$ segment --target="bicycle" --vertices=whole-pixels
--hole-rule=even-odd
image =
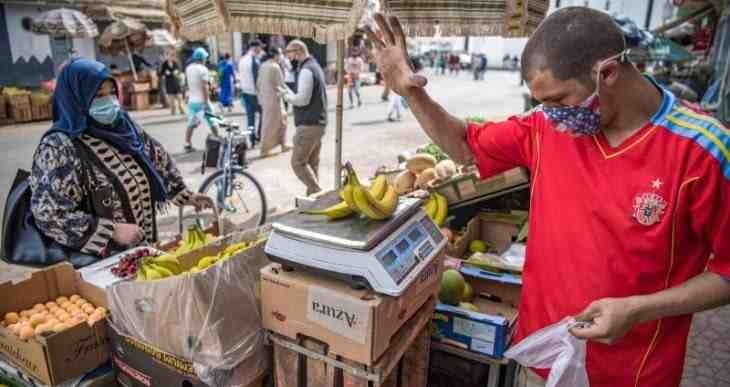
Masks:
[[[267,200],[261,185],[253,175],[246,171],[248,164],[245,158],[245,153],[242,155],[236,151],[239,146],[243,146],[245,150],[250,148],[248,141],[251,130],[241,130],[239,125],[211,113],[205,113],[207,117],[211,118],[225,134],[218,152],[217,165],[218,170],[205,179],[198,191],[215,199],[221,218],[235,218],[234,224],[247,228],[266,224]],[[206,157],[204,153],[201,173],[205,173]]]

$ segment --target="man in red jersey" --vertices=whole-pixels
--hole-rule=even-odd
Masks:
[[[408,99],[409,106],[428,135],[458,162],[476,162],[483,178],[520,165],[531,171],[531,198],[530,235],[515,342],[567,316],[591,323],[571,331],[574,336],[588,340],[587,368],[591,387],[679,386],[692,313],[730,303],[730,145],[730,133],[716,119],[690,109],[671,94],[644,76],[628,61],[622,33],[607,14],[582,7],[566,7],[549,15],[529,39],[522,57],[522,72],[534,98],[543,103],[538,108],[505,121],[470,125],[446,112],[424,91],[425,78],[413,74],[407,62],[405,38],[398,20],[377,15],[380,33],[368,32],[377,50],[379,68],[392,90]],[[535,370],[544,379],[548,370]]]

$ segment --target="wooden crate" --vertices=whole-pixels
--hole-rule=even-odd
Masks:
[[[30,99],[30,95],[18,95],[6,97],[8,104],[9,117],[13,119],[16,122],[29,122],[33,120]]]
[[[31,107],[32,118],[34,121],[47,120],[51,119],[51,106],[49,102],[45,104],[32,104]]]
[[[8,114],[7,104],[5,96],[0,94],[0,121],[9,119]]]
[[[393,339],[391,346],[374,365],[370,367],[327,353],[327,344],[304,337],[297,342],[270,332],[269,337],[273,344],[274,352],[274,378],[276,387],[427,387],[431,337],[430,323],[436,301],[434,297],[422,306],[416,314],[401,328]]]
[[[132,110],[146,110],[150,109],[149,96],[148,92],[136,92],[130,94],[131,103],[130,103]]]

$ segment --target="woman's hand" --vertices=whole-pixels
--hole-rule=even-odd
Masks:
[[[214,203],[213,199],[209,196],[201,193],[194,193],[191,199],[189,204],[195,207],[196,211],[200,211],[206,209],[210,209],[214,208]]]
[[[135,224],[123,223],[116,223],[114,227],[112,238],[116,243],[122,246],[135,246],[139,244],[144,238],[144,233],[140,227]]]

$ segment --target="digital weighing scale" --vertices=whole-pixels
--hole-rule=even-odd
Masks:
[[[357,287],[368,287],[378,293],[398,297],[430,262],[441,252],[447,242],[436,225],[421,208],[422,199],[402,197],[394,216],[385,221],[372,221],[360,216],[353,216],[339,220],[330,220],[322,216],[304,214],[296,211],[286,215],[272,225],[273,230],[264,249],[272,260],[293,268],[320,272],[347,280]],[[314,208],[323,208],[340,200],[336,192],[330,192],[312,204]]]

